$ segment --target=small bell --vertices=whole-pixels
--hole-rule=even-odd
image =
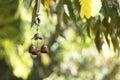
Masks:
[[[48,47],[46,44],[43,44],[40,51],[42,52],[40,53],[48,53],[49,52]]]
[[[35,45],[31,44],[29,48],[29,53],[31,53],[33,55],[38,55],[40,51],[39,51]]]

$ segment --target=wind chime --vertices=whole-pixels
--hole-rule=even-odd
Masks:
[[[40,41],[44,39],[39,35],[38,31],[39,33],[39,29],[38,29],[40,26],[40,18],[39,14],[40,6],[40,0],[35,0],[35,5],[33,11],[33,16],[32,14],[33,19],[32,17],[32,22],[31,22],[33,27],[34,24],[36,27],[36,32],[32,38],[31,39],[31,44],[29,48],[29,53],[31,53],[33,55],[38,55],[42,53],[48,53],[48,47],[45,43],[45,41],[42,45],[41,48],[38,48],[38,40],[40,40]],[[33,44],[32,41],[33,40],[37,41],[37,45]]]

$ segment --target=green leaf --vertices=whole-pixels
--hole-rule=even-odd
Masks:
[[[34,0],[23,0],[24,5],[26,8],[30,8]]]
[[[90,32],[90,28],[89,24],[88,26],[89,22],[86,27],[87,27],[87,33],[89,37],[91,37]]]
[[[45,0],[41,0],[41,2],[43,5],[44,6],[45,6],[45,2],[44,4]]]
[[[108,34],[106,30],[104,33],[104,34],[106,41],[109,47],[110,47],[110,40],[108,38]]]
[[[70,18],[74,21],[76,21],[76,19],[74,11],[71,0],[64,0],[64,4],[66,4],[68,8],[70,16]]]
[[[66,26],[67,28],[68,26],[68,17],[66,13],[64,11],[63,16],[63,21]]]
[[[37,5],[36,10],[36,14],[39,14],[40,8],[40,0],[36,0],[36,7]]]
[[[99,53],[102,48],[103,43],[103,39],[102,34],[98,31],[95,37],[95,44],[97,48],[98,52],[99,50]]]
[[[36,15],[37,5],[35,3],[35,5],[32,12],[32,17],[31,24],[31,28],[34,24],[34,19]]]
[[[100,26],[101,28],[101,24],[100,17],[94,24],[94,26],[92,21],[91,24],[93,25],[92,30],[92,32],[96,35],[98,31],[101,31]],[[95,21],[95,20],[94,19],[94,21]]]

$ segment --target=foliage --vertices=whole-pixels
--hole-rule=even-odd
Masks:
[[[0,2],[1,7],[0,8],[0,46],[0,79],[3,80],[22,80],[20,79],[27,80],[66,80],[120,80],[120,57],[115,53],[119,54],[120,46],[120,2],[119,0],[98,0],[98,3],[88,3],[92,7],[88,7],[86,1],[95,1],[93,0],[41,0],[40,7],[36,5],[36,1],[40,0],[2,0]],[[45,42],[48,43],[49,49],[50,50],[48,54],[41,54],[35,58],[31,56],[28,52],[28,48],[31,43],[31,37],[35,33],[36,27],[34,26],[32,21],[36,13],[35,12],[39,12],[38,10],[40,10],[39,14],[41,19],[40,27],[39,28],[41,36],[45,38]],[[95,48],[95,44],[97,48],[100,54],[99,55]],[[85,11],[86,7],[88,8],[88,13]],[[31,22],[33,24],[31,29]],[[96,11],[96,7],[98,7],[97,11]],[[43,43],[39,43],[40,46]]]
[[[94,40],[96,44],[96,46],[99,52],[102,48],[102,45],[104,42],[104,37],[110,47],[110,41],[114,47],[114,51],[118,53],[119,53],[120,47],[120,38],[119,40],[120,36],[119,37],[120,29],[119,30],[120,22],[119,24],[120,17],[120,13],[119,9],[120,9],[119,5],[120,1],[118,0],[108,0],[110,1],[104,0],[103,1],[97,0],[89,0],[83,1],[85,0],[80,0],[80,6],[78,0],[66,0],[62,1],[62,0],[53,1],[54,3],[53,5],[52,2],[52,0],[50,0],[50,4],[46,6],[50,6],[51,7],[46,9],[48,10],[49,8],[48,14],[51,15],[55,13],[56,11],[57,15],[57,16],[56,35],[55,33],[56,37],[59,35],[63,36],[62,31],[63,33],[62,26],[66,26],[71,25],[76,26],[75,28],[79,30],[78,33],[79,34],[84,34],[80,27],[81,26],[85,25],[85,29],[87,30],[88,36],[94,38]],[[85,17],[86,21],[88,22],[83,22],[83,19],[82,19],[85,15],[86,19]],[[43,0],[42,3],[44,5],[46,2]],[[79,12],[80,9],[80,14],[81,18],[78,16]],[[88,21],[86,18],[90,18]],[[100,6],[102,5],[102,7]],[[100,13],[99,11],[100,9]],[[98,14],[99,12],[99,16]],[[102,4],[101,3],[102,1]],[[112,11],[114,12],[111,12]]]

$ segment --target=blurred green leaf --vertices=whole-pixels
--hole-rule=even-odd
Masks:
[[[67,5],[70,16],[70,18],[74,21],[76,21],[76,17],[74,13],[74,9],[73,9],[71,0],[64,0],[64,4],[66,4]]]

